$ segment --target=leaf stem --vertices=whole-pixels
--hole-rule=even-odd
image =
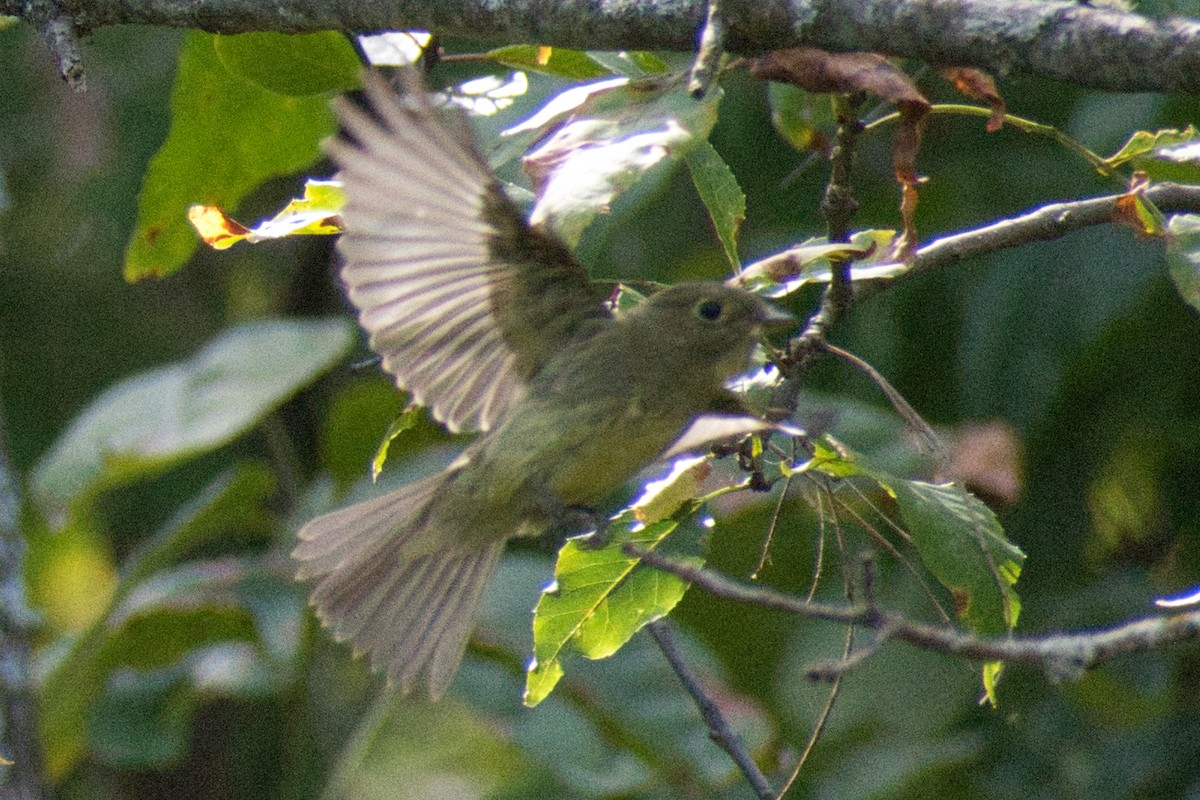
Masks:
[[[1113,170],[1102,157],[1092,151],[1079,142],[1055,127],[1005,113],[1003,117],[1005,123],[1026,133],[1047,136],[1081,157],[1101,175],[1108,177],[1113,175]],[[935,104],[930,107],[930,114],[973,116],[990,118],[993,112],[990,108],[965,104]],[[875,120],[864,126],[863,133],[871,133],[883,126],[900,120],[901,116],[897,111]]]

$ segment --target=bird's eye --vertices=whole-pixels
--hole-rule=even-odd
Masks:
[[[723,306],[721,302],[717,300],[707,300],[698,304],[695,310],[697,316],[707,321],[714,321],[720,318],[723,311]]]

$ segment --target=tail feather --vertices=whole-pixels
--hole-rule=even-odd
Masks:
[[[423,684],[433,699],[443,694],[458,669],[482,594],[505,545],[501,539],[475,548],[436,547],[438,541],[453,542],[453,536],[439,537],[428,531],[428,503],[442,484],[443,476],[436,476],[380,497],[316,518],[302,529],[293,555],[300,563],[298,577],[315,581],[311,599],[318,616],[337,640],[350,642],[356,652],[369,652],[373,669],[383,670],[402,693]]]

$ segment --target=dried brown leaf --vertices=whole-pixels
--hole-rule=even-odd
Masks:
[[[925,181],[916,171],[915,158],[920,146],[922,124],[931,106],[909,76],[883,57],[872,53],[833,53],[815,48],[802,47],[774,51],[750,61],[749,72],[760,79],[790,83],[809,92],[854,94],[867,93],[896,104],[901,116],[893,152],[893,164],[897,181],[907,186],[917,186]]]
[[[992,77],[988,74],[974,68],[958,67],[947,67],[939,70],[942,77],[952,83],[959,92],[966,96],[986,103],[993,112],[986,125],[987,132],[996,132],[1002,127],[1006,111],[1006,105]]]

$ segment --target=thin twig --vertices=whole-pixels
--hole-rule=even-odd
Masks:
[[[691,69],[688,85],[688,90],[691,95],[699,99],[704,97],[718,74],[724,50],[725,36],[725,24],[719,0],[708,0],[706,20],[700,34],[696,56]]]
[[[941,463],[948,459],[948,451],[932,428],[902,395],[879,371],[863,359],[848,351],[823,341],[820,345],[825,351],[850,364],[868,376],[885,395],[895,410],[912,430],[920,436],[929,452],[933,454],[936,460]]]
[[[84,91],[86,87],[79,36],[74,15],[63,13],[59,4],[50,0],[27,0],[22,10],[23,16],[39,28],[56,62],[60,75],[70,88],[78,92]]]
[[[833,678],[827,699],[807,740],[799,758],[778,796],[778,800],[782,800],[794,786],[823,732],[840,693],[843,675],[838,675]],[[853,651],[854,626],[847,626],[843,647],[842,660],[850,658]]]
[[[1058,128],[1009,114],[1003,114],[1004,124],[1027,133],[1036,134],[1052,138],[1067,149],[1078,155],[1100,174],[1106,176],[1113,175],[1113,169],[1104,159]],[[976,116],[990,119],[994,113],[991,108],[964,104],[933,104],[929,110],[929,115],[961,115]],[[876,119],[866,125],[863,132],[872,132],[881,126],[901,120],[903,116],[896,112]]]
[[[941,652],[974,661],[998,661],[1029,664],[1040,668],[1054,681],[1079,679],[1086,670],[1121,656],[1160,650],[1171,645],[1200,640],[1200,610],[1163,616],[1149,617],[1094,631],[999,637],[982,637],[952,626],[937,626],[909,619],[902,614],[855,604],[814,603],[761,586],[750,586],[709,570],[678,563],[659,554],[626,544],[626,551],[651,566],[672,573],[718,597],[794,614],[806,618],[859,625],[878,632],[883,641],[895,639],[932,651]]]
[[[697,706],[714,742],[728,754],[738,766],[761,800],[775,800],[776,794],[749,754],[739,736],[729,726],[717,704],[708,696],[680,650],[669,625],[663,619],[649,623],[646,627]]]
[[[802,378],[815,361],[831,327],[849,310],[854,298],[854,291],[851,282],[851,259],[843,257],[830,259],[831,277],[816,311],[809,317],[802,333],[789,342],[789,355],[777,364],[787,379],[778,384],[769,407],[785,412],[789,418],[797,406]],[[831,171],[821,205],[827,228],[827,242],[836,243],[849,241],[851,221],[858,208],[851,182],[851,174],[857,140],[863,125],[856,115],[856,106],[849,97],[834,97],[837,110],[838,126],[835,142],[830,158]]]

